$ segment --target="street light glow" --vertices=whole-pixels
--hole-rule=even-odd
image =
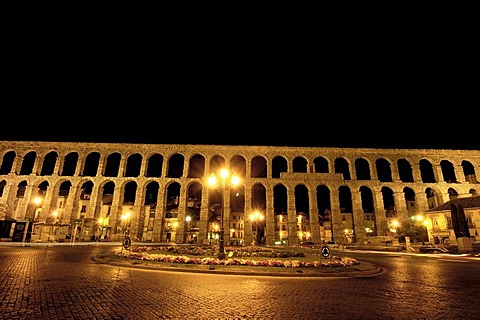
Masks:
[[[225,180],[229,175],[229,173],[227,169],[221,169],[220,172],[220,176],[222,180]]]
[[[220,186],[222,190],[221,198],[220,229],[219,246],[218,259],[221,260],[225,259],[224,229],[224,204],[225,190],[229,190],[229,187],[237,186],[240,182],[240,178],[235,174],[231,174],[231,180],[227,181],[230,175],[229,171],[224,168],[219,171],[219,176],[221,180],[221,184],[218,183],[217,176],[213,173],[209,176],[207,182],[210,187],[215,188]]]
[[[264,215],[259,212],[260,211],[255,211],[254,213],[250,214],[250,221],[251,219],[252,223],[255,223],[255,230],[254,245],[256,245],[258,240],[258,228],[257,221],[261,221],[264,219]]]
[[[131,214],[129,211],[121,215],[121,220],[123,220],[125,225],[124,228],[124,235],[126,236],[130,232],[129,227],[130,229],[130,220]]]

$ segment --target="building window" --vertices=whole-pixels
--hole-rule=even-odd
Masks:
[[[453,229],[453,226],[451,217],[446,217],[447,223],[448,230],[449,229]]]

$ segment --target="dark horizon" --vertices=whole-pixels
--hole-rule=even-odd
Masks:
[[[254,145],[364,148],[480,150],[480,144],[474,105],[478,98],[471,74],[475,74],[476,48],[472,40],[473,28],[456,28],[449,25],[433,27],[422,18],[418,21],[390,23],[386,20],[382,25],[352,24],[326,30],[315,26],[290,25],[276,30],[261,24],[250,29],[235,28],[225,37],[218,34],[217,26],[197,26],[170,33],[152,28],[129,26],[128,32],[108,28],[108,37],[100,31],[106,27],[102,22],[84,28],[74,24],[61,29],[43,24],[18,29],[6,45],[9,62],[5,70],[5,110],[0,131],[1,140],[168,144]]]

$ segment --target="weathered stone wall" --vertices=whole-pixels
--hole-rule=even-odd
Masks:
[[[387,222],[381,191],[385,188],[392,191],[395,201],[395,209],[398,216],[405,217],[409,215],[405,200],[405,187],[414,191],[416,211],[426,211],[431,201],[427,199],[427,190],[433,190],[437,205],[448,201],[453,189],[459,197],[470,196],[478,191],[479,186],[477,176],[480,169],[480,150],[396,149],[253,146],[154,144],[90,143],[11,141],[0,141],[0,180],[3,184],[0,200],[7,207],[4,215],[18,219],[32,217],[32,201],[40,184],[46,181],[49,187],[42,206],[46,213],[52,211],[58,203],[58,191],[62,182],[69,181],[72,186],[63,212],[70,222],[79,217],[81,186],[87,181],[93,182],[94,192],[87,209],[91,216],[97,218],[101,212],[99,194],[103,185],[109,180],[115,183],[115,194],[112,205],[113,211],[112,232],[116,233],[119,217],[122,213],[123,187],[132,180],[138,185],[137,200],[133,207],[136,226],[132,228],[136,234],[141,235],[141,225],[138,219],[142,213],[146,186],[153,181],[158,182],[160,186],[157,208],[166,208],[166,190],[172,182],[181,184],[180,206],[178,212],[178,221],[185,217],[188,187],[195,182],[202,184],[202,213],[200,222],[200,242],[207,237],[207,224],[208,188],[204,180],[212,171],[214,159],[222,158],[228,168],[233,160],[243,162],[245,172],[242,177],[242,187],[245,192],[245,218],[251,209],[253,188],[259,184],[265,189],[266,243],[273,245],[277,238],[275,215],[274,187],[281,185],[287,189],[288,242],[295,245],[299,240],[296,234],[296,202],[294,189],[300,185],[308,189],[310,226],[313,242],[321,241],[317,206],[317,187],[323,186],[330,190],[332,219],[331,231],[335,240],[341,242],[344,225],[341,216],[341,208],[338,197],[338,189],[346,186],[352,193],[351,227],[355,230],[355,242],[364,241],[365,235],[362,207],[361,188],[367,188],[372,191],[378,236],[386,234]],[[82,176],[85,159],[93,152],[98,152],[100,156],[99,167],[96,176],[90,177]],[[162,177],[146,177],[148,158],[159,153],[163,158]],[[124,177],[129,156],[139,154],[142,160],[139,177]],[[103,174],[109,155],[118,153],[121,159],[117,177],[105,177]],[[72,153],[78,153],[77,167],[73,176],[60,176],[65,156]],[[204,177],[189,178],[190,160],[195,156],[204,159]],[[183,175],[179,177],[169,177],[170,159],[175,155],[183,156]],[[397,164],[401,158],[411,165],[414,182],[405,182],[401,180]],[[379,159],[388,162],[391,170],[392,181],[379,181],[376,164]],[[266,177],[252,177],[252,161],[255,157],[266,161]],[[52,175],[40,175],[44,158],[53,152],[57,157]],[[370,171],[371,180],[357,180],[356,163],[358,158],[367,163]],[[24,158],[30,151],[36,154],[32,174],[20,174]],[[420,165],[421,160],[431,164],[435,182],[423,183]],[[161,241],[165,219],[158,213],[155,222],[152,241]],[[457,181],[444,181],[442,162],[451,164]],[[273,161],[283,158],[287,167],[285,171],[274,177]],[[473,167],[475,183],[467,182],[464,172],[465,161]],[[245,219],[244,239],[246,243],[252,242],[251,224]],[[348,179],[344,173],[336,171],[338,158],[347,163]],[[6,172],[5,156],[10,153],[15,155],[11,170]],[[327,163],[328,172],[316,172],[318,158]],[[225,204],[225,229],[231,226],[229,207]],[[17,195],[18,186],[23,183],[27,186],[21,200]],[[183,242],[184,233],[179,231],[176,242]],[[300,159],[300,168],[296,173],[294,162]]]

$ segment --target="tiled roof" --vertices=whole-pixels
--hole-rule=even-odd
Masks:
[[[451,204],[457,204],[455,205],[461,204],[464,209],[469,208],[480,208],[480,196],[475,196],[471,197],[467,197],[459,198],[452,200],[448,201],[441,205],[431,209],[427,210],[427,212],[444,211],[450,210],[451,206]]]

